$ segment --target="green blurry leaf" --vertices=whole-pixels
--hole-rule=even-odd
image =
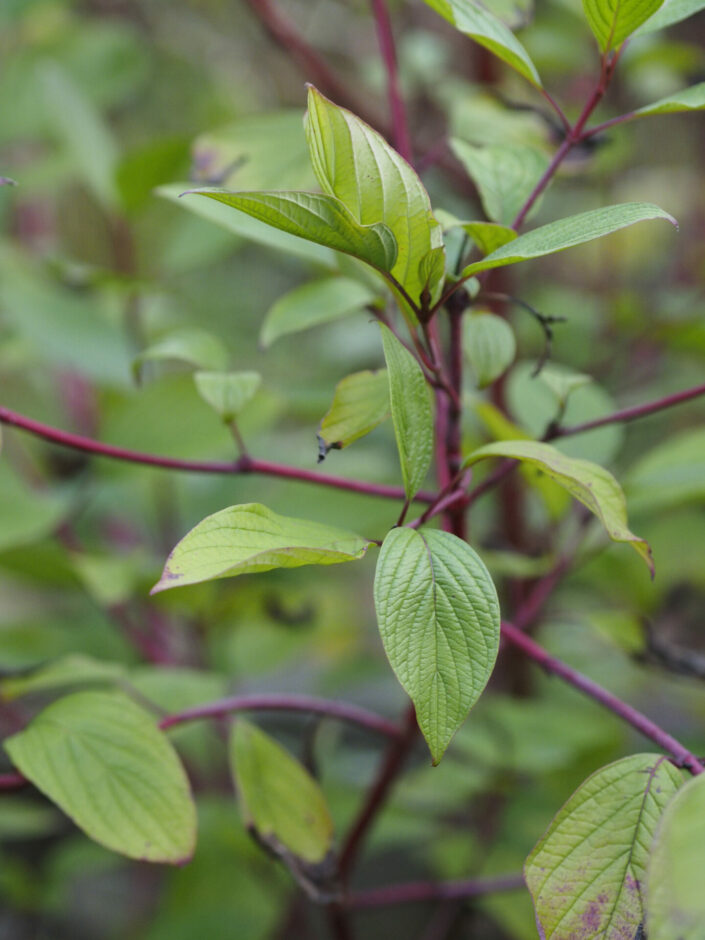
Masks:
[[[171,744],[155,725],[152,717],[123,694],[103,692],[79,692],[56,701],[34,718],[24,730],[5,741],[5,747],[14,765],[40,790],[63,810],[90,838],[116,852],[144,861],[181,863],[192,855],[196,836],[195,808],[186,775]]]
[[[209,372],[201,371],[194,374],[194,381],[199,394],[216,412],[226,424],[232,423],[255,394],[261,383],[261,377],[259,373],[251,371],[237,372]]]
[[[422,262],[431,250],[440,249],[432,258],[437,259],[442,252],[442,230],[433,217],[429,197],[417,174],[389,145],[382,136],[350,112],[335,105],[313,88],[309,88],[306,130],[313,167],[322,189],[342,202],[359,223],[368,226],[384,223],[393,234],[398,248],[393,266],[387,269],[406,290],[414,302],[418,304],[429,274],[428,263],[421,270]],[[430,266],[434,278],[428,287],[431,297],[435,299],[442,285],[443,267],[435,263]]]
[[[621,45],[629,36],[661,7],[665,0],[583,0],[583,9],[589,25],[602,51],[606,52]]]
[[[663,29],[686,19],[705,9],[705,0],[665,0],[658,10],[635,31],[640,35]]]
[[[363,558],[370,544],[367,540],[349,532],[313,522],[278,515],[262,505],[253,503],[233,506],[205,518],[182,539],[170,554],[159,583],[152,589],[153,593],[184,585],[248,573],[259,572],[281,567],[294,568],[309,564],[324,565],[336,564]]]
[[[424,0],[428,5],[457,28],[516,70],[525,78],[537,87],[541,87],[541,81],[534,65],[526,51],[509,29],[480,3],[475,0]]]
[[[599,238],[638,222],[653,219],[664,219],[676,225],[672,216],[653,204],[641,203],[627,203],[589,211],[539,227],[508,243],[482,260],[467,266],[461,274],[464,278],[482,271],[544,256]]]
[[[0,699],[7,702],[32,693],[50,691],[73,686],[110,684],[126,679],[127,673],[126,667],[119,663],[106,662],[81,654],[70,654],[40,667],[27,675],[6,677],[0,680]]]
[[[13,841],[23,841],[38,838],[45,838],[56,833],[61,828],[63,821],[60,815],[50,806],[37,804],[34,800],[5,794],[0,806],[0,839],[4,844]]]
[[[268,347],[280,337],[299,332],[321,324],[333,321],[356,312],[375,302],[377,295],[367,286],[358,281],[343,277],[332,277],[307,283],[295,288],[278,299],[266,314],[260,336],[261,346]]]
[[[682,775],[665,757],[654,754],[637,754],[604,767],[587,779],[564,805],[526,861],[525,877],[546,940],[571,940],[578,937],[635,937],[644,914],[642,893],[651,843],[661,814],[682,783]]]
[[[386,370],[372,371],[366,370],[346,377],[337,384],[331,407],[322,420],[318,435],[324,452],[334,449],[342,449],[371,431],[390,416],[389,378]]]
[[[372,224],[359,224],[340,200],[326,194],[299,192],[246,192],[238,193],[216,190],[196,190],[184,195],[201,195],[247,214],[281,231],[356,257],[382,272],[390,272],[394,268],[397,257],[397,247],[393,233],[388,226],[378,220]]]
[[[667,806],[653,842],[646,882],[647,927],[649,940],[702,940],[705,921],[705,893],[703,889],[703,872],[705,868],[705,776],[699,775],[686,783]]]
[[[107,608],[127,601],[136,589],[139,580],[143,573],[145,562],[145,557],[137,553],[130,555],[113,554],[104,556],[82,553],[70,557],[71,564],[88,592],[100,606]]]
[[[469,545],[450,533],[433,530],[416,531],[406,527],[392,529],[384,540],[376,570],[374,592],[379,628],[387,656],[400,682],[414,703],[418,722],[430,749],[434,765],[438,764],[453,736],[484,689],[494,666],[499,644],[500,614],[495,587],[482,561]]]
[[[115,178],[121,202],[127,212],[135,212],[144,208],[151,199],[155,188],[171,180],[180,180],[187,170],[189,159],[189,143],[186,138],[170,137],[149,140],[146,144],[125,155],[116,168]]]
[[[530,463],[540,469],[578,500],[600,519],[612,541],[629,543],[644,560],[653,576],[653,563],[648,543],[631,532],[627,526],[626,502],[621,487],[608,471],[596,464],[589,461],[567,457],[550,445],[537,442],[520,440],[495,442],[473,452],[464,462],[465,467],[490,457],[507,457]]]
[[[625,484],[631,502],[638,511],[657,511],[695,502],[705,501],[705,429],[699,428],[686,431],[667,439],[641,457],[628,473]]]
[[[114,209],[118,203],[115,176],[118,158],[117,147],[109,129],[90,100],[62,67],[55,63],[43,65],[40,75],[45,102],[46,117],[72,159],[78,172],[100,202],[109,209]]]
[[[305,862],[315,864],[323,861],[333,846],[333,823],[323,794],[319,786],[302,765],[274,740],[249,722],[238,719],[232,732],[230,749],[233,771],[247,824],[254,827],[259,837],[278,854],[290,853]]]
[[[479,248],[483,255],[489,254],[501,247],[505,244],[516,239],[517,235],[516,231],[506,226],[498,224],[485,222],[464,222],[462,227]]]
[[[451,141],[451,149],[466,170],[478,189],[484,210],[489,219],[509,227],[520,211],[548,166],[548,158],[543,152],[533,147],[508,144],[483,147],[475,146],[454,137]]]
[[[705,108],[705,81],[659,100],[651,104],[638,109],[633,114],[633,118],[652,115],[683,112],[695,110],[701,110]]]
[[[68,509],[67,500],[64,496],[52,495],[45,492],[30,490],[19,477],[14,474],[7,462],[3,460],[0,464],[0,518],[3,522],[0,526],[0,551],[37,541],[53,531],[64,517]]]
[[[226,368],[228,361],[228,353],[222,342],[211,333],[196,327],[190,327],[177,330],[163,337],[141,352],[135,359],[132,370],[138,375],[144,363],[153,361],[174,360],[181,361],[198,368],[216,370]]]
[[[410,501],[423,484],[431,464],[433,447],[433,422],[431,393],[419,364],[409,352],[386,326],[382,325],[381,330],[385,357],[388,373],[390,403],[405,490]]]
[[[549,363],[543,367],[538,377],[541,382],[548,387],[554,396],[560,408],[564,409],[572,393],[593,381],[590,376],[557,367]]]
[[[489,312],[475,312],[465,317],[463,326],[464,336],[464,347],[473,371],[478,388],[484,388],[504,373],[514,359],[516,352],[516,343],[513,330],[505,319]]]

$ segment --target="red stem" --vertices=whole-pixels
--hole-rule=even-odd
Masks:
[[[525,887],[522,874],[510,875],[441,883],[429,882],[413,882],[353,893],[347,902],[349,906],[357,909],[427,901],[464,899],[496,893],[516,890]]]
[[[339,875],[344,885],[351,872],[363,842],[378,814],[384,805],[416,738],[418,731],[414,706],[410,705],[407,711],[403,732],[396,740],[391,743],[384,757],[374,782],[366,795],[365,801],[342,846],[339,859]]]
[[[405,105],[399,83],[398,64],[391,22],[385,0],[371,0],[376,26],[379,45],[387,76],[387,89],[393,132],[394,145],[399,154],[409,163],[413,165],[413,152]]]
[[[26,785],[28,781],[23,775],[17,772],[0,773],[0,790],[11,790],[18,789]]]
[[[548,672],[559,677],[597,702],[652,741],[672,756],[678,765],[687,769],[694,775],[702,774],[705,769],[700,761],[678,741],[643,714],[608,691],[586,676],[554,657],[512,623],[502,622],[502,637],[520,649],[532,660]]]
[[[396,740],[401,740],[404,730],[396,724],[361,707],[343,702],[299,695],[264,694],[225,698],[166,716],[159,723],[160,730],[166,730],[175,726],[199,720],[224,717],[232,713],[243,711],[291,711],[312,713],[351,723]]]
[[[104,443],[45,425],[0,406],[0,424],[12,426],[58,445],[98,456],[144,465],[178,471],[223,474],[257,474],[301,481],[369,495],[397,500],[406,498],[403,488],[382,484],[352,480],[244,456],[233,462],[184,460],[148,454]],[[418,501],[431,504],[436,498],[436,494],[422,491],[413,498]]]

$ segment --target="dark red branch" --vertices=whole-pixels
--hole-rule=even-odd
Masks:
[[[24,787],[28,782],[26,778],[21,774],[17,772],[7,772],[5,773],[0,773],[0,791],[18,789]]]
[[[678,766],[688,769],[695,776],[705,771],[705,767],[688,749],[649,718],[586,676],[554,657],[512,623],[502,622],[502,635],[504,639],[520,649],[532,660],[549,673],[559,677],[597,702],[652,741],[670,755]]]
[[[273,711],[304,712],[336,719],[362,727],[395,740],[402,740],[403,729],[395,723],[358,706],[338,701],[300,695],[262,694],[226,698],[188,709],[165,717],[158,724],[163,731],[182,724],[200,720],[221,718],[233,713],[245,711]]]
[[[444,883],[428,882],[413,882],[352,893],[347,902],[348,906],[358,909],[401,904],[445,900],[462,900],[497,893],[517,890],[525,887],[522,874],[513,874],[504,876],[481,878],[463,881],[453,881]]]
[[[413,151],[405,105],[401,91],[399,80],[397,56],[389,13],[385,0],[371,0],[376,26],[379,45],[387,77],[387,89],[393,134],[394,145],[399,154],[409,163],[413,165]]]
[[[12,426],[55,444],[92,455],[176,471],[221,474],[256,474],[306,482],[372,496],[401,500],[406,497],[402,487],[351,480],[245,456],[233,462],[184,460],[148,454],[104,443],[45,425],[0,406],[0,424]],[[423,491],[415,495],[415,500],[431,504],[436,498],[436,494]]]

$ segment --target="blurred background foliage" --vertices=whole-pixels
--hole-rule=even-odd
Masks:
[[[118,445],[175,457],[229,459],[237,454],[231,435],[196,391],[192,369],[257,369],[264,380],[239,425],[252,454],[314,469],[317,428],[341,377],[382,363],[377,327],[363,308],[326,325],[261,344],[262,323],[278,297],[332,269],[328,253],[278,239],[206,200],[175,200],[188,187],[216,181],[237,189],[312,187],[302,127],[306,73],[271,39],[246,0],[5,0],[0,6],[0,171],[20,184],[0,189],[0,403],[38,420]],[[10,734],[49,699],[77,684],[126,684],[167,712],[233,692],[292,691],[339,697],[396,716],[404,700],[383,656],[370,597],[374,560],[328,571],[279,572],[189,588],[149,600],[169,548],[200,518],[227,505],[255,500],[285,514],[329,521],[380,539],[399,514],[395,504],[267,478],[180,474],[84,457],[6,429],[0,473],[0,732]],[[681,232],[646,225],[500,276],[502,288],[567,321],[557,326],[551,367],[585,373],[593,379],[570,396],[564,420],[574,423],[701,382],[705,360],[705,124],[699,115],[657,117],[606,133],[570,159],[530,224],[629,199],[652,200],[678,217]],[[198,796],[201,832],[194,862],[176,871],[128,862],[94,846],[30,790],[1,796],[0,805],[0,938],[179,940],[325,936],[318,912],[295,893],[291,880],[249,840],[240,821],[217,728],[198,725],[174,733]],[[597,533],[551,603],[539,637],[552,650],[653,715],[699,753],[705,752],[705,691],[700,678],[673,673],[673,650],[687,650],[691,672],[705,648],[701,622],[705,593],[705,436],[696,430],[705,406],[695,403],[624,428],[610,427],[559,444],[568,452],[607,464],[626,485],[633,529],[653,544],[658,578],[650,584],[633,553],[604,545]],[[437,770],[421,745],[374,831],[356,885],[515,872],[565,797],[594,768],[644,745],[596,707],[504,651],[493,682]],[[557,132],[523,83],[414,0],[391,5],[417,153],[434,205],[463,218],[483,218],[473,186],[444,144],[451,135],[474,144],[530,143],[549,154]],[[521,532],[508,516],[502,489],[472,510],[472,537],[497,579],[506,610],[576,535],[572,508],[530,479],[522,484]],[[335,72],[353,104],[386,127],[384,77],[367,0],[279,0],[280,9]],[[591,87],[598,57],[577,0],[488,1],[520,34],[547,85],[574,115]],[[381,743],[363,732],[293,716],[269,716],[261,722],[319,773],[339,833],[346,831],[379,758]],[[361,936],[535,938],[529,895],[519,892],[473,902],[374,910],[357,914]],[[705,16],[631,42],[601,116],[610,117],[705,79]],[[500,392],[511,417],[527,433],[540,435],[559,410],[554,381],[530,376],[543,339],[531,316],[511,310],[519,357]],[[399,467],[388,423],[325,463],[329,472],[397,484]],[[506,434],[495,411],[497,392],[478,392],[468,375],[466,446]],[[42,671],[60,664],[63,680]]]

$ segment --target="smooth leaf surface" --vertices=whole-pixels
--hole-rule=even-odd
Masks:
[[[181,863],[192,855],[196,836],[196,813],[186,774],[170,742],[156,726],[153,718],[126,696],[117,693],[84,691],[59,699],[35,717],[23,731],[6,740],[5,747],[14,765],[40,790],[55,803],[91,838],[110,849],[132,858],[155,862]]]
[[[539,442],[519,440],[494,442],[477,450],[466,459],[464,466],[470,466],[480,460],[492,457],[506,457],[526,462],[540,469],[577,499],[599,518],[612,541],[629,543],[644,560],[653,576],[653,564],[649,543],[630,532],[627,523],[626,501],[620,485],[606,469],[589,461],[567,457],[552,446]]]
[[[705,0],[665,0],[661,7],[635,32],[640,35],[663,29],[682,21],[705,9]]]
[[[433,448],[433,421],[431,393],[418,362],[386,326],[382,325],[381,330],[388,377],[390,404],[405,491],[410,501],[423,484],[431,464]]]
[[[331,407],[322,420],[318,434],[323,454],[332,449],[342,449],[371,431],[390,416],[390,403],[389,380],[386,370],[371,371],[365,370],[346,377],[337,384]]]
[[[280,855],[282,849],[309,863],[321,863],[331,849],[333,838],[333,824],[325,798],[318,784],[302,765],[274,740],[251,723],[238,718],[231,735],[230,751],[232,767],[244,815],[249,825],[253,826],[260,838]]]
[[[495,586],[482,560],[467,543],[447,532],[400,527],[392,530],[384,540],[376,570],[374,592],[379,628],[387,656],[398,679],[413,701],[419,726],[428,744],[434,765],[439,762],[455,733],[483,691],[492,672],[499,645],[500,613]]]
[[[463,326],[464,336],[464,346],[468,360],[472,368],[478,388],[484,388],[504,373],[514,359],[516,352],[516,340],[511,326],[505,319],[490,312],[475,312],[465,317]]]
[[[584,13],[601,50],[605,52],[618,47],[640,26],[648,20],[662,5],[665,0],[583,0]]]
[[[549,161],[545,153],[533,147],[511,144],[496,145],[480,147],[454,137],[450,142],[452,151],[464,167],[477,187],[484,210],[489,219],[506,226],[510,226],[520,211],[546,169]]]
[[[703,873],[705,869],[705,775],[699,775],[686,783],[667,806],[654,840],[647,875],[647,928],[649,940],[702,940],[705,927],[705,893],[703,889]]]
[[[212,407],[225,423],[229,424],[236,419],[245,406],[252,398],[261,384],[261,375],[255,371],[232,372],[221,372],[202,371],[194,373],[194,381],[199,395]]]
[[[212,199],[199,199],[181,198],[189,184],[181,183],[160,186],[156,190],[157,195],[200,217],[237,236],[259,245],[297,257],[328,270],[337,270],[337,258],[334,251],[314,242],[309,241],[275,228],[270,225],[242,212],[231,212],[229,206]]]
[[[9,701],[30,694],[75,686],[112,684],[127,679],[127,668],[119,663],[102,661],[82,654],[70,654],[47,663],[29,673],[16,676],[8,676],[0,680],[0,700]]]
[[[268,347],[279,338],[330,322],[364,309],[369,304],[374,303],[378,296],[366,285],[359,281],[343,277],[332,277],[306,283],[297,287],[280,297],[269,310],[265,317],[260,335],[260,342],[263,347]]]
[[[152,361],[175,360],[184,362],[201,369],[224,369],[228,361],[228,352],[222,342],[214,335],[197,327],[178,329],[161,338],[145,349],[137,356],[133,365],[133,371],[139,375],[143,363]]]
[[[682,432],[665,440],[642,456],[628,472],[625,482],[631,505],[640,511],[659,511],[663,509],[692,503],[705,502],[705,429],[697,428]]]
[[[482,260],[466,267],[462,273],[463,277],[468,277],[482,271],[544,256],[602,237],[639,222],[654,219],[664,219],[676,225],[675,219],[656,205],[645,203],[626,203],[585,212],[535,229],[506,244]]]
[[[464,222],[461,226],[474,242],[483,254],[487,255],[517,238],[517,232],[509,227],[497,223],[481,222]]]
[[[361,225],[384,223],[394,235],[398,251],[394,265],[387,269],[406,290],[414,302],[418,303],[426,284],[429,271],[420,268],[429,251],[436,249],[443,256],[441,228],[432,215],[428,194],[414,170],[384,139],[381,135],[349,111],[338,107],[314,89],[309,88],[306,130],[314,171],[324,192],[340,200]],[[435,279],[427,288],[434,300],[442,283],[443,265],[431,264]]]
[[[318,523],[278,515],[261,504],[253,503],[233,506],[205,518],[180,541],[168,557],[161,579],[151,591],[155,593],[174,587],[248,573],[260,572],[280,567],[294,568],[309,564],[326,565],[337,564],[362,558],[370,545],[367,540],[349,532]]]
[[[701,110],[705,108],[705,81],[695,85],[636,110],[633,115],[634,118],[653,115],[684,112],[696,110]]]
[[[495,16],[484,6],[474,0],[424,0],[427,4],[460,31],[467,35],[517,71],[525,78],[537,87],[541,87],[541,82],[536,68],[525,49],[505,24]]]
[[[637,754],[603,767],[585,781],[564,805],[526,861],[525,878],[546,940],[587,940],[591,938],[633,940],[644,917],[644,884],[650,847],[661,814],[682,783],[682,774],[662,756],[655,754]]]
[[[256,219],[284,232],[356,257],[382,272],[392,272],[398,253],[395,238],[390,228],[379,220],[369,224],[360,224],[347,209],[341,200],[326,194],[302,192],[229,192],[221,190],[195,190],[188,194],[204,196],[247,214]]]

